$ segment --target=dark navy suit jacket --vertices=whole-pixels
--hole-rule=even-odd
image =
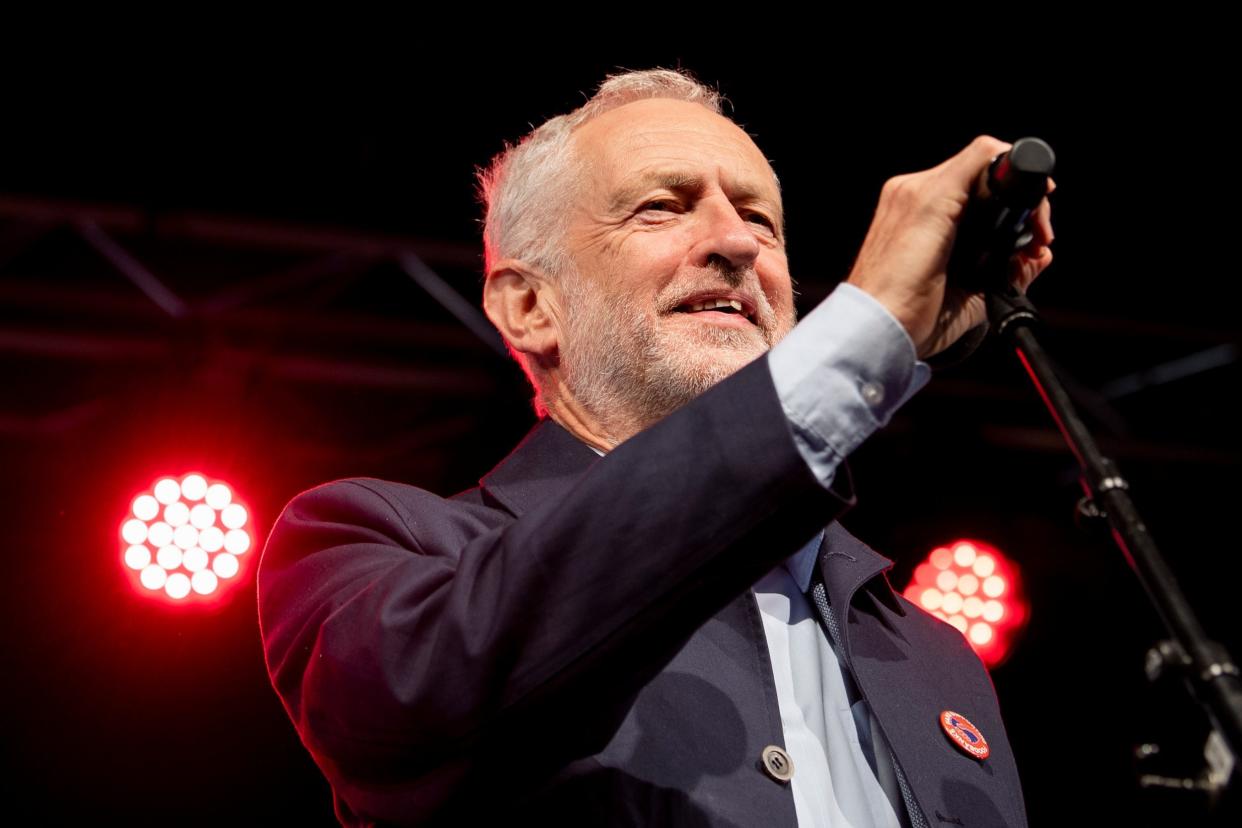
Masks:
[[[337,481],[302,494],[288,505],[270,535],[258,575],[260,618],[270,677],[304,743],[333,786],[338,816],[348,824],[437,824],[500,816],[522,824],[740,826],[797,824],[791,789],[765,773],[760,758],[766,745],[783,746],[782,727],[765,635],[751,585],[831,523],[819,559],[833,608],[848,607],[842,627],[846,657],[930,825],[1025,825],[1022,792],[989,677],[960,634],[894,595],[883,573],[890,564],[832,522],[854,501],[844,466],[831,491],[819,484],[796,447],[763,357],[602,458],[550,419],[543,422],[475,488],[447,500],[412,486],[369,479]],[[937,722],[945,708],[968,716],[988,740],[992,756],[980,762],[953,746]]]

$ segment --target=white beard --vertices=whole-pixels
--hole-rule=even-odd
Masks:
[[[759,328],[750,330],[677,320],[667,314],[669,302],[707,285],[721,285],[722,271],[714,270],[701,274],[692,284],[671,286],[654,304],[657,317],[652,319],[650,307],[607,295],[572,271],[561,279],[566,327],[560,347],[560,365],[564,384],[576,401],[602,425],[613,445],[656,423],[763,354],[792,328],[794,319],[780,320],[758,287],[757,275],[725,274],[733,288],[749,278],[760,306],[756,311]]]

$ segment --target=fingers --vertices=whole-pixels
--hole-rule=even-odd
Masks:
[[[958,153],[934,167],[923,171],[895,176],[886,181],[881,195],[884,200],[904,200],[919,199],[925,202],[935,202],[944,197],[962,206],[979,191],[987,168],[996,157],[1009,149],[1012,145],[990,136],[983,135],[977,137]]]
[[[1044,270],[1052,263],[1054,255],[1050,248],[1044,248],[1040,257],[1033,262],[1029,272],[1024,274],[1024,283],[1021,290],[1025,291]]]
[[[958,153],[934,169],[943,180],[967,197],[973,195],[982,181],[990,164],[998,155],[1011,149],[1013,145],[988,135],[980,135]],[[1055,179],[1048,177],[1045,198],[1041,200],[1031,219],[1032,240],[1016,257],[1014,282],[1023,292],[1051,263],[1054,256],[1050,248],[1055,236],[1051,219],[1051,205],[1048,197],[1057,189]]]
[[[1021,292],[1025,292],[1042,271],[1052,263],[1053,255],[1050,246],[1055,237],[1051,221],[1051,207],[1049,199],[1045,197],[1037,207],[1031,222],[1033,236],[1031,242],[1017,255],[1013,283]],[[1049,176],[1046,193],[1050,196],[1056,189],[1055,181]]]
[[[985,170],[995,157],[1009,150],[1013,145],[990,136],[982,135],[977,137],[961,151],[935,168],[942,176],[962,193],[968,196],[974,193]]]
[[[1040,247],[1045,247],[1051,244],[1054,238],[1054,234],[1051,221],[1051,205],[1046,197],[1039,204],[1032,219],[1032,225],[1033,237],[1031,242],[1027,247],[1031,253],[1036,253]]]
[[[1021,292],[1025,293],[1031,284],[1053,261],[1053,253],[1049,247],[1041,246],[1036,252],[1028,253],[1024,252],[1019,254],[1015,259],[1011,283]]]
[[[1051,220],[1051,207],[1049,199],[1045,197],[1038,205],[1031,219],[1032,240],[1022,249],[1021,254],[1038,260],[1052,243],[1055,237]],[[1055,189],[1055,182],[1049,177],[1047,193],[1051,194]]]
[[[990,136],[979,136],[955,155],[929,170],[893,177],[885,183],[872,221],[847,281],[872,295],[902,324],[921,353],[942,349],[984,317],[981,295],[966,302],[946,296],[948,262],[959,223],[971,198],[979,192],[987,168],[998,155],[1010,149],[1012,145]],[[1052,260],[1047,247],[1052,238],[1049,208],[1044,203],[1035,217],[1032,246],[1015,260],[1014,282],[1024,287]]]

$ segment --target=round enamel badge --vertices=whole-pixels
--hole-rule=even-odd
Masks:
[[[962,715],[945,709],[940,715],[940,723],[944,731],[957,747],[974,758],[982,760],[987,758],[990,753],[990,748],[980,731],[967,719]]]

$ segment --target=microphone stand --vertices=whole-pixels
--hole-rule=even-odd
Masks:
[[[1012,150],[994,161],[988,177],[989,198],[978,207],[972,206],[964,219],[966,251],[950,260],[950,273],[969,274],[957,283],[984,287],[990,325],[1014,349],[1081,468],[1085,497],[1079,508],[1084,515],[1107,520],[1115,540],[1165,626],[1169,638],[1148,651],[1147,673],[1151,680],[1168,673],[1181,677],[1194,700],[1203,708],[1213,728],[1205,754],[1210,766],[1206,787],[1218,793],[1228,787],[1237,756],[1242,758],[1242,682],[1237,665],[1223,646],[1208,637],[1149,533],[1131,498],[1128,484],[1113,461],[1103,455],[1084,424],[1035,334],[1040,317],[1027,298],[1009,284],[1009,258],[1032,239],[1028,226],[1035,207],[1044,196],[1053,163],[1052,150],[1040,139],[1027,138],[1015,143]],[[1140,781],[1154,786],[1184,781],[1156,779]]]

